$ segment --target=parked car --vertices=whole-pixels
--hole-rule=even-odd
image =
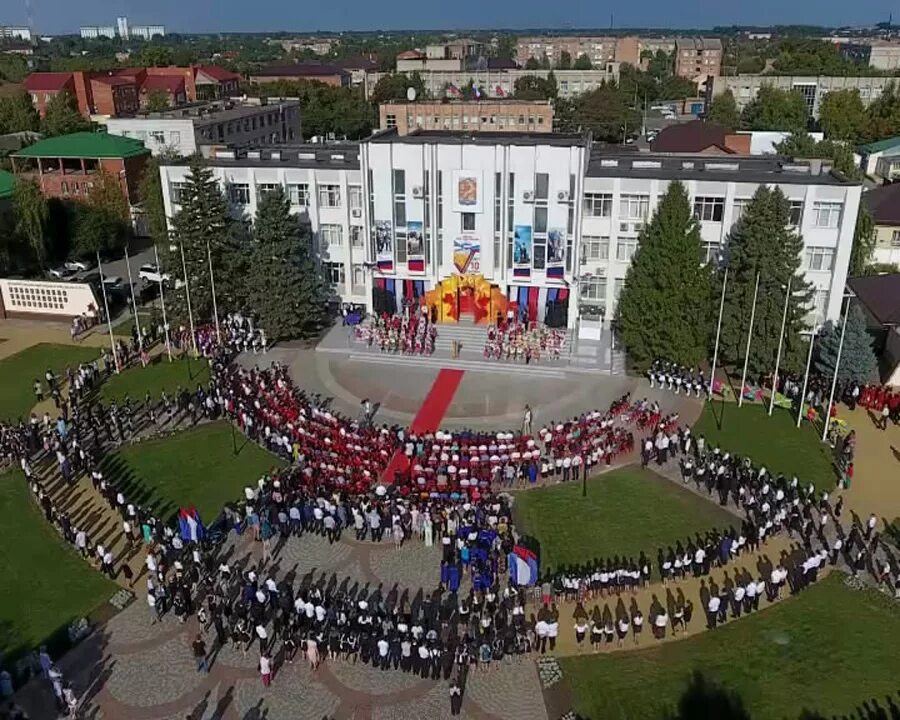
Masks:
[[[103,279],[103,283],[106,287],[107,290],[118,290],[123,288],[123,281],[121,277],[117,276],[105,276]]]
[[[93,268],[93,264],[89,260],[69,259],[64,264],[65,268],[73,272],[84,272]]]
[[[52,268],[47,271],[49,276],[54,279],[67,281],[66,280],[71,280],[74,275],[74,271],[70,270],[64,266],[61,266],[56,268]]]
[[[153,264],[145,264],[140,267],[139,272],[139,278],[153,283],[159,283],[163,281],[170,281],[170,276],[166,273],[160,273],[159,268]]]

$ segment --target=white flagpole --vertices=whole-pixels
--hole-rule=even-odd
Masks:
[[[783,344],[786,322],[791,290],[792,276],[788,281],[786,291],[786,295],[780,334],[775,367],[772,385],[768,415],[771,416],[773,412],[775,396],[777,389],[778,376],[780,364],[780,360]]]
[[[811,364],[815,339],[817,335],[817,327],[814,325],[810,338],[810,344],[801,395],[797,420],[796,427],[799,428],[801,424],[805,400],[805,396]]]
[[[183,268],[185,283],[186,302],[189,319],[189,323],[191,335],[191,342],[195,356],[198,354],[196,341],[196,337],[190,297],[189,283],[185,257],[183,248],[183,244],[179,239],[179,244]]]
[[[749,355],[751,344],[752,335],[755,318],[755,312],[758,294],[760,275],[758,271],[756,279],[754,294],[749,327],[748,332],[744,363],[741,384],[739,391],[739,397],[738,406],[742,407],[744,385],[745,385],[749,361]]]
[[[96,252],[97,258],[101,289],[107,320],[108,329],[116,374],[119,374],[119,362],[112,327],[107,295],[103,274],[99,250]]]
[[[715,343],[710,378],[707,400],[711,400],[713,392],[715,372],[717,363],[722,320],[723,318],[724,302],[728,276],[728,268],[726,265],[723,280],[723,284],[720,302]]]
[[[841,358],[848,316],[849,316],[850,298],[848,298],[847,305],[843,319],[838,351],[833,376],[828,406],[827,406],[823,432],[822,441],[826,441],[830,424],[830,417],[833,404]]]
[[[164,296],[164,287],[163,274],[159,258],[157,245],[154,242],[154,248],[156,265],[160,278],[159,288],[162,311],[164,333],[166,349],[169,361],[172,362],[172,356],[170,338]]]
[[[125,254],[126,266],[131,294],[132,303],[139,348],[141,355],[141,360],[143,365],[143,353],[144,349],[142,331],[139,320],[138,314],[132,274],[126,242],[124,250]]]
[[[220,326],[218,313],[212,261],[210,241],[207,239],[207,248],[211,287],[212,299],[217,339],[218,344],[221,345],[222,343]]]

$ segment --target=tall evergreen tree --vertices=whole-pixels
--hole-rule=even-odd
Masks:
[[[642,231],[638,250],[631,263],[617,307],[617,326],[619,334],[632,360],[640,366],[645,366],[657,359],[667,359],[687,365],[696,365],[705,360],[708,347],[710,270],[700,263],[700,227],[693,215],[686,188],[679,182],[671,182],[653,217]]]
[[[873,254],[876,242],[874,220],[869,210],[864,204],[860,203],[856,221],[848,271],[850,276],[854,277],[866,274],[866,268]]]
[[[41,124],[41,129],[44,134],[50,136],[55,136],[91,130],[91,123],[82,116],[79,111],[77,101],[74,96],[67,92],[59,92],[49,99],[46,105],[44,117]]]
[[[308,336],[318,331],[327,321],[327,287],[310,255],[311,232],[309,226],[292,213],[289,198],[280,187],[263,195],[258,204],[253,230],[255,243],[247,277],[247,288],[244,298],[270,337],[275,340]]]
[[[14,185],[13,196],[13,205],[14,213],[17,220],[16,225],[17,233],[27,241],[34,260],[41,269],[45,267],[48,253],[47,244],[47,227],[49,220],[49,209],[40,187],[34,181],[20,178]]]
[[[838,379],[840,383],[853,382],[864,383],[877,380],[877,361],[873,349],[873,339],[867,330],[865,315],[859,306],[851,303],[848,317],[838,373]],[[840,342],[841,322],[834,323],[829,321],[825,325],[817,342],[815,365],[816,369],[829,379],[833,378]]]
[[[228,300],[236,295],[232,248],[238,231],[225,197],[211,170],[203,164],[202,158],[193,157],[190,164],[190,170],[180,197],[180,208],[172,220],[172,244],[159,250],[166,256],[164,265],[173,276],[189,284],[191,308],[196,325],[210,322],[213,317],[212,289],[207,251],[208,245],[212,256],[216,293],[220,313],[227,311],[229,304]],[[173,321],[187,326],[188,318],[185,286],[181,285],[167,297]],[[187,278],[183,278],[182,249]]]
[[[726,251],[729,272],[722,326],[721,351],[724,360],[738,366],[743,365],[757,273],[760,278],[748,367],[753,375],[771,372],[774,368],[784,307],[787,282],[791,279],[791,296],[789,300],[781,368],[798,369],[804,362],[801,334],[813,294],[811,286],[798,272],[801,266],[803,243],[801,236],[789,225],[790,205],[780,189],[760,187],[729,234]]]

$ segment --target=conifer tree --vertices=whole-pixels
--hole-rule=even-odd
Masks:
[[[642,230],[639,247],[631,263],[617,307],[617,329],[631,360],[643,368],[657,359],[666,359],[689,366],[697,365],[706,359],[709,340],[709,308],[710,270],[700,262],[701,249],[699,225],[693,215],[686,189],[680,182],[672,182],[650,221]]]
[[[799,273],[802,259],[803,241],[798,232],[790,226],[790,204],[780,189],[760,187],[729,234],[726,249],[726,259],[729,270],[722,326],[721,352],[724,359],[736,366],[743,366],[757,273],[760,278],[748,366],[751,376],[773,372],[778,348],[787,283],[791,280],[791,296],[789,300],[781,367],[790,370],[798,370],[804,361],[803,349],[805,345],[799,333],[807,326],[806,319],[813,292],[810,284]]]
[[[842,383],[852,382],[863,383],[877,380],[877,360],[873,351],[873,339],[867,330],[865,316],[859,306],[851,303],[848,316],[837,379]],[[834,323],[830,321],[826,323],[817,342],[815,366],[818,371],[829,379],[833,378],[840,342],[842,320]]]

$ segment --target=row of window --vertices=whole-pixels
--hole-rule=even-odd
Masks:
[[[343,229],[342,225],[336,224],[321,224],[319,227],[319,241],[320,251],[325,252],[331,247],[343,247]],[[354,225],[350,227],[350,244],[352,248],[360,249],[364,248],[363,227]]]
[[[407,115],[407,127],[466,127],[492,125],[505,126],[527,125],[532,126],[544,124],[544,117],[540,116],[510,115],[470,116],[466,115],[440,116],[419,116]],[[387,114],[385,118],[387,128],[396,128],[396,114]]]
[[[318,184],[315,189],[318,194],[318,206],[326,208],[342,208],[342,197],[341,186],[336,184]],[[287,185],[286,190],[291,203],[295,206],[306,207],[310,205],[310,185],[306,183],[292,183]],[[239,205],[248,205],[251,200],[251,186],[247,183],[233,183],[228,186],[229,199],[233,203]],[[348,186],[348,200],[350,209],[362,209],[362,187],[357,185]],[[170,198],[173,203],[181,204],[182,196],[188,185],[186,182],[172,181],[169,186]],[[261,183],[256,185],[257,197],[282,186],[277,183]]]
[[[649,217],[650,196],[642,194],[619,194],[619,214],[620,219],[633,220],[645,220]],[[815,201],[812,208],[812,226],[818,228],[833,229],[839,227],[843,209],[843,204],[839,202]],[[725,198],[717,196],[697,196],[694,200],[694,213],[698,220],[709,222],[722,222],[724,218]],[[612,217],[613,195],[609,193],[585,193],[583,203],[585,216],[596,217]],[[797,227],[801,224],[804,206],[803,200],[790,200],[790,224]],[[737,198],[733,200],[732,222],[736,222],[750,202],[750,198]]]

